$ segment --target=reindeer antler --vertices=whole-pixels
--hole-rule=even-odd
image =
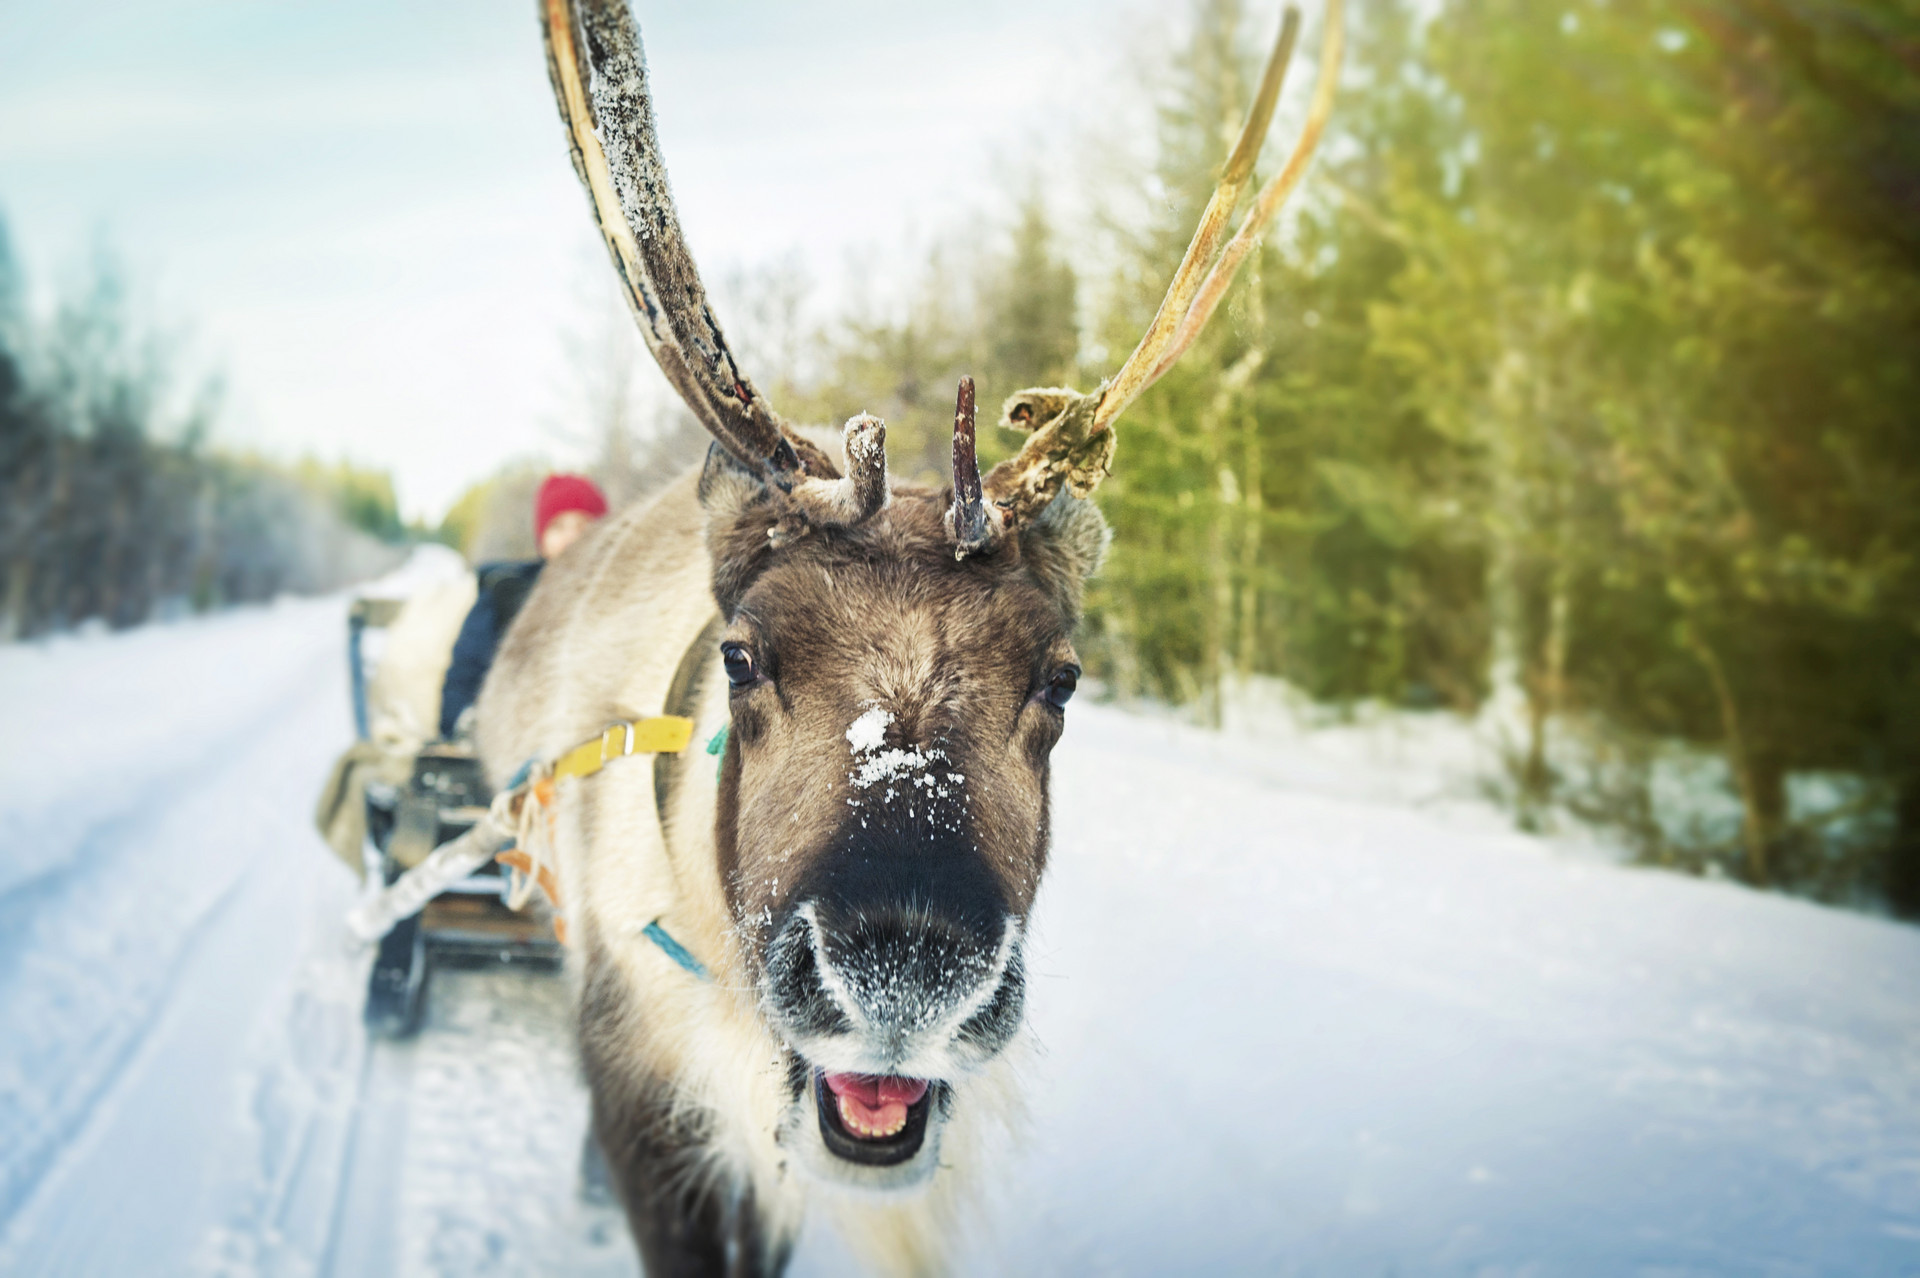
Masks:
[[[975,385],[970,375],[959,380],[952,443],[953,498],[945,519],[948,533],[954,538],[957,559],[983,547],[991,540],[993,532],[977,462],[975,423]]]
[[[714,314],[679,224],[657,138],[641,38],[626,0],[540,0],[551,79],[577,173],[588,190],[596,220],[649,350],[676,391],[725,450],[764,481],[788,511],[815,525],[847,525],[868,518],[888,501],[883,426],[875,417],[856,417],[845,426],[850,474],[842,479],[825,454],[787,428],[738,365]]]
[[[1338,84],[1338,74],[1344,48],[1344,30],[1341,0],[1329,0],[1319,74],[1300,140],[1282,170],[1258,193],[1253,207],[1195,295],[1182,322],[1146,384],[1156,381],[1186,352],[1211,317],[1246,257],[1303,178],[1331,115]]]
[[[1301,138],[1283,170],[1262,189],[1224,252],[1219,251],[1228,220],[1243,194],[1270,123],[1300,27],[1299,11],[1290,5],[1247,119],[1165,296],[1144,336],[1118,372],[1088,395],[1060,387],[1021,391],[1006,400],[1001,424],[1033,431],[1018,454],[994,468],[985,481],[989,533],[972,544],[956,539],[956,553],[965,554],[990,544],[1002,531],[1029,521],[1065,488],[1079,498],[1089,495],[1110,470],[1115,440],[1112,422],[1187,351],[1218,305],[1244,259],[1305,173],[1331,112],[1344,43],[1342,0],[1328,0],[1318,84]]]

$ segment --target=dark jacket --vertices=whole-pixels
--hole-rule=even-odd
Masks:
[[[442,691],[439,730],[442,737],[451,737],[462,713],[474,702],[493,660],[500,640],[527,598],[543,566],[543,561],[482,564],[477,571],[479,581],[478,598],[464,621],[455,644]]]

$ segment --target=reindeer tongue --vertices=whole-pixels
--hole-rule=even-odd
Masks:
[[[831,1072],[823,1074],[823,1081],[836,1098],[840,1121],[851,1135],[868,1139],[883,1139],[897,1134],[905,1127],[908,1107],[922,1098],[929,1089],[928,1080]]]

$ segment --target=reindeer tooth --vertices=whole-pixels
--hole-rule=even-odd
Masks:
[[[877,1112],[885,1117],[879,1122],[871,1121],[849,1096],[836,1095],[838,1112],[842,1125],[850,1132],[863,1138],[874,1139],[890,1137],[899,1133],[906,1125],[905,1106],[896,1102],[884,1106]]]

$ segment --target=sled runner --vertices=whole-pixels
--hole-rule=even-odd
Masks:
[[[465,595],[442,601],[355,600],[348,618],[348,659],[357,739],[329,787],[335,817],[329,827],[327,797],[322,800],[322,821],[338,850],[358,815],[360,867],[369,891],[389,886],[445,845],[460,839],[486,818],[492,796],[472,746],[462,741],[418,741],[419,725],[433,718],[404,704],[435,669],[434,661],[422,662],[417,674],[381,669],[390,655],[399,667],[407,666],[407,642],[372,659],[373,633],[399,627],[410,612],[414,631],[442,629],[417,613],[457,613]],[[419,1028],[432,967],[445,963],[525,962],[557,969],[561,952],[549,919],[537,910],[516,911],[508,905],[512,885],[505,867],[488,857],[477,869],[453,881],[382,935],[368,985],[365,1019],[371,1033],[402,1038]],[[357,813],[341,812],[358,798]],[[437,648],[437,635],[424,647]]]

